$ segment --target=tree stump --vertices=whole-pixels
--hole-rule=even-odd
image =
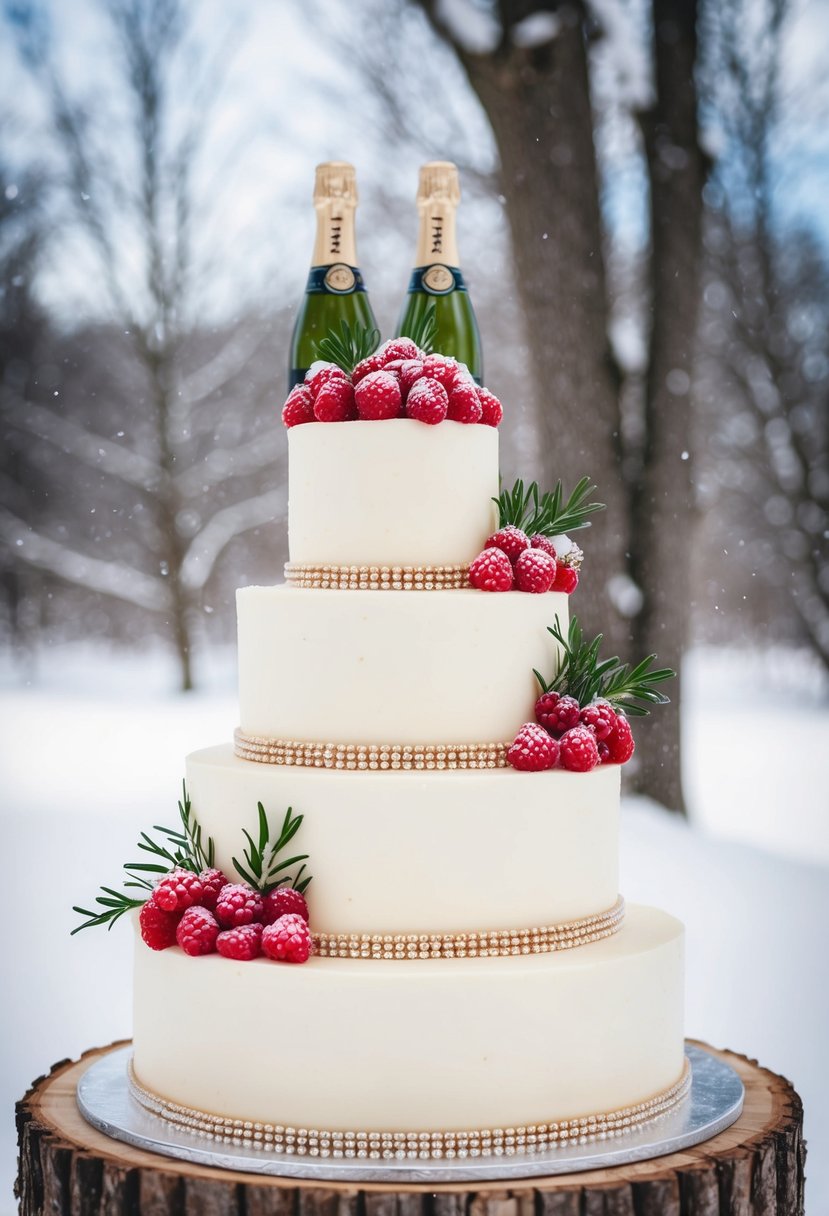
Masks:
[[[106,1137],[84,1121],[75,1104],[76,1085],[92,1059],[124,1043],[87,1052],[79,1062],[63,1061],[36,1082],[17,1106],[19,1157],[16,1191],[23,1216],[397,1216],[803,1216],[805,1147],[802,1135],[802,1103],[790,1083],[740,1055],[726,1051],[715,1053],[739,1072],[746,1089],[744,1112],[735,1124],[707,1142],[661,1158],[575,1174],[487,1184],[400,1185],[320,1183],[209,1168],[153,1154]]]

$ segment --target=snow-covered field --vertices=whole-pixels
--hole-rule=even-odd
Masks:
[[[687,664],[687,781],[692,813],[691,827],[641,800],[628,800],[623,808],[622,889],[631,899],[663,905],[685,920],[688,931],[687,1029],[690,1035],[739,1050],[792,1079],[805,1101],[808,1144],[808,1212],[829,1212],[829,989],[825,927],[829,922],[829,700],[817,670],[797,656],[695,652]],[[6,888],[0,946],[8,987],[0,1024],[0,1101],[6,1114],[0,1124],[0,1216],[15,1211],[11,1188],[15,1165],[12,1101],[52,1062],[130,1033],[130,936],[125,927],[68,937],[72,904],[90,899],[101,882],[117,882],[122,862],[132,856],[137,832],[152,823],[173,821],[184,752],[229,737],[236,720],[232,653],[218,655],[206,677],[207,692],[183,697],[168,692],[173,675],[161,656],[127,657],[75,648],[43,656],[32,684],[7,664],[0,668],[0,765],[2,838],[12,885]]]

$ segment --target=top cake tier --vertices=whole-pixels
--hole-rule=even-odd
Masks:
[[[497,524],[498,466],[498,433],[493,427],[445,421],[434,428],[411,419],[296,426],[289,430],[289,548],[291,561],[296,564],[346,566],[447,566],[470,563]]]

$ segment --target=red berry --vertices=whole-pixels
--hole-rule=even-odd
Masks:
[[[428,354],[423,361],[423,375],[435,380],[443,386],[448,392],[453,386],[458,372],[459,366],[455,360],[439,354]]]
[[[201,871],[198,876],[203,888],[203,892],[200,904],[209,910],[213,911],[220,892],[228,884],[228,880],[220,870],[214,868]]]
[[[197,956],[213,953],[216,949],[216,943],[219,932],[219,926],[214,915],[204,907],[191,907],[183,915],[177,928],[176,935],[177,943],[187,955]]]
[[[559,756],[559,744],[540,726],[535,723],[527,723],[522,726],[507,753],[508,763],[514,768],[524,771],[541,771],[553,768],[557,763]]]
[[[579,578],[578,572],[571,567],[565,566],[562,562],[557,562],[555,577],[551,588],[553,591],[562,592],[569,595],[575,590],[578,584]]]
[[[481,423],[494,427],[498,427],[503,417],[503,408],[499,400],[490,391],[484,388],[477,387],[476,390],[480,400],[482,408],[482,414]]]
[[[423,376],[423,363],[422,359],[411,359],[403,362],[399,370],[400,374],[400,383],[403,396],[405,399],[415,382]]]
[[[423,354],[411,338],[399,337],[401,338],[392,339],[383,344],[377,352],[377,356],[382,358],[384,367],[391,361],[419,359]]]
[[[596,699],[588,705],[582,708],[580,712],[580,723],[592,730],[597,740],[602,741],[606,739],[615,725],[616,717],[615,712],[609,702],[603,699]]]
[[[262,949],[270,957],[276,960],[294,963],[304,963],[312,952],[312,937],[307,923],[300,915],[290,914],[282,916],[272,924],[265,927],[262,934]]]
[[[574,697],[567,695],[562,695],[546,714],[547,719],[544,724],[547,730],[556,735],[561,735],[565,732],[577,726],[579,722],[580,708],[578,701]]]
[[[609,762],[622,764],[629,760],[634,752],[635,746],[631,728],[628,719],[622,714],[617,712],[615,716],[615,723],[605,741],[609,751]]]
[[[284,915],[299,915],[307,922],[309,918],[307,903],[302,893],[290,887],[280,887],[268,893],[264,898],[263,924],[267,925],[271,924]]]
[[[157,906],[152,896],[143,905],[139,914],[139,923],[141,936],[144,943],[154,950],[163,950],[175,944],[176,940],[176,930],[180,918],[179,914],[167,912]]]
[[[260,893],[244,883],[226,884],[219,894],[215,909],[216,918],[223,927],[230,928],[262,920],[263,900]]]
[[[298,385],[290,393],[283,407],[282,414],[282,421],[287,428],[301,424],[315,421],[312,395],[304,385]]]
[[[406,415],[411,418],[430,425],[438,424],[446,418],[448,409],[448,396],[445,388],[433,378],[422,377],[415,382],[408,394],[406,404]]]
[[[263,926],[257,922],[222,931],[218,935],[216,939],[216,948],[221,956],[239,961],[250,961],[260,956]]]
[[[336,379],[332,378],[321,387],[314,401],[314,414],[316,419],[321,422],[340,422],[355,418],[356,414],[354,406],[354,390],[350,382],[346,379]]]
[[[495,548],[487,548],[470,564],[468,577],[471,586],[479,590],[496,592],[509,591],[513,585],[513,569],[508,557],[502,550]]]
[[[529,538],[531,546],[540,550],[548,554],[551,558],[556,559],[557,556],[555,548],[550,538],[541,534],[535,534]]]
[[[354,389],[354,398],[359,418],[366,420],[383,420],[397,417],[400,413],[402,401],[400,386],[394,375],[384,371],[375,371],[364,376]]]
[[[611,757],[610,750],[607,743],[603,741],[597,741],[597,746],[600,765],[611,762]]]
[[[562,695],[557,692],[549,691],[540,696],[535,704],[535,715],[539,724],[548,730],[557,729],[557,719],[555,715],[555,709]]]
[[[359,362],[352,371],[352,382],[355,387],[366,375],[383,369],[383,359],[376,353]]]
[[[203,887],[197,874],[177,866],[157,884],[154,890],[153,897],[157,906],[168,912],[181,912],[193,906],[201,903],[203,896]]]
[[[522,552],[529,548],[530,544],[528,536],[520,528],[510,524],[502,528],[486,540],[484,548],[496,547],[506,553],[510,560],[514,564]]]
[[[520,554],[515,564],[515,578],[516,586],[519,591],[534,593],[544,593],[551,589],[556,573],[556,561],[538,548],[528,548]]]
[[[305,378],[305,386],[311,394],[315,401],[322,388],[331,383],[336,382],[351,384],[347,373],[335,364],[331,363],[315,364],[315,370],[310,368]]]
[[[597,765],[599,760],[598,746],[593,732],[584,726],[575,726],[564,733],[559,740],[560,744],[561,764],[565,769],[581,772],[589,771]]]
[[[473,384],[464,381],[457,378],[448,395],[448,408],[447,417],[451,420],[471,424],[480,422],[482,414],[481,404]]]

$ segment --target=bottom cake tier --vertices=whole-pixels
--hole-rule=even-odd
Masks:
[[[374,1133],[416,1133],[427,1156],[445,1152],[447,1133],[473,1131],[488,1144],[506,1129],[536,1129],[575,1119],[593,1120],[587,1131],[622,1130],[673,1105],[683,1093],[683,929],[679,922],[660,910],[630,905],[622,930],[607,939],[560,953],[481,958],[398,961],[313,958],[297,967],[262,959],[240,964],[215,955],[191,959],[175,946],[157,953],[136,942],[134,1045],[134,1079],[139,1099],[159,1113],[209,1134],[241,1137],[271,1148],[284,1146],[287,1127],[289,1151],[312,1152],[319,1143],[367,1144]],[[251,1126],[234,1128],[224,1120],[247,1120]]]

